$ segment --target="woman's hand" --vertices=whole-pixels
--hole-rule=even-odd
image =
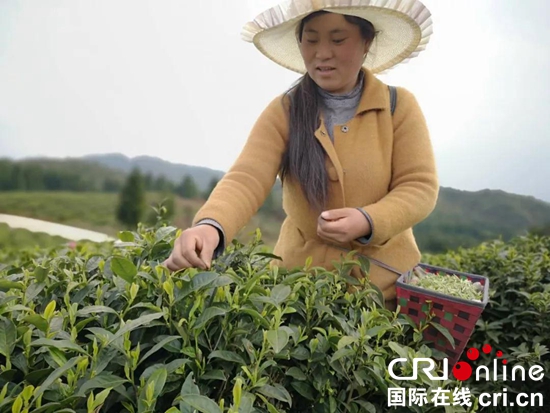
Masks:
[[[218,231],[214,226],[206,225],[200,225],[184,230],[175,241],[173,249],[169,257],[163,264],[172,271],[193,267],[205,270],[210,268],[211,263],[214,251],[218,245],[220,240]]]
[[[325,211],[319,216],[318,221],[317,232],[318,236],[327,241],[335,243],[348,243],[360,237],[365,236],[371,233],[371,228],[369,222],[361,212],[355,208],[343,208]]]

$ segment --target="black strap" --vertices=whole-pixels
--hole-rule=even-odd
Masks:
[[[388,86],[388,87],[390,94],[390,104],[391,114],[393,117],[394,112],[395,112],[397,97],[397,90],[395,86]]]

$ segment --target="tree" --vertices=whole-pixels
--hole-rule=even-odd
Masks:
[[[153,188],[157,191],[163,192],[168,191],[173,191],[173,186],[171,182],[163,175],[159,176],[153,183]]]
[[[154,190],[154,178],[151,172],[148,172],[144,177],[144,185],[146,190],[149,191]]]
[[[143,215],[145,208],[145,192],[143,178],[139,170],[139,169],[134,168],[128,177],[121,191],[117,211],[117,218],[120,223],[130,229],[136,227]]]
[[[191,199],[199,197],[199,190],[192,176],[188,175],[183,178],[181,182],[176,189],[176,193],[182,197],[187,199]]]

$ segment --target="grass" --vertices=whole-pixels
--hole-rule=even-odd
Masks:
[[[29,192],[24,191],[20,192],[2,192],[0,198],[0,213],[11,214],[44,220],[96,231],[115,236],[123,227],[117,222],[115,213],[118,201],[118,194],[114,193],[88,192],[56,192],[51,191]],[[262,232],[262,238],[266,245],[273,247],[277,239],[282,220],[265,214],[261,213],[253,217],[248,224],[237,237],[242,242],[248,242],[253,232],[258,227]],[[176,197],[175,202],[174,218],[171,224],[179,228],[188,228],[196,212],[204,202],[200,200],[189,200]],[[153,212],[152,207],[163,199],[163,194],[156,192],[148,192],[146,198],[148,207],[144,219]]]

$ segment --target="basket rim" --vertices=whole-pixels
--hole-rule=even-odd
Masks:
[[[471,277],[484,280],[483,298],[481,302],[474,301],[461,298],[431,290],[415,286],[404,282],[404,279],[413,269],[408,270],[400,275],[396,282],[396,287],[398,287],[427,295],[432,295],[436,297],[447,299],[457,303],[484,309],[489,301],[489,277],[467,273],[445,268],[422,263],[419,263],[418,265],[445,272],[451,275],[460,275],[471,276]]]

